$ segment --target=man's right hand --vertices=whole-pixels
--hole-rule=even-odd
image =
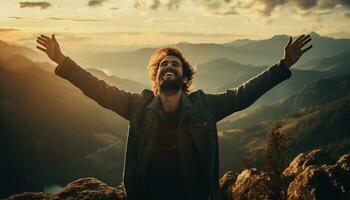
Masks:
[[[65,58],[65,57],[61,51],[58,43],[56,39],[54,33],[51,38],[43,34],[38,37],[37,38],[36,42],[42,46],[37,46],[38,49],[46,53],[51,60],[55,62],[59,65],[62,64]]]

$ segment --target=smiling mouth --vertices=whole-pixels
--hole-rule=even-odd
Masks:
[[[166,77],[174,77],[175,76],[174,73],[170,72],[168,72],[163,75]]]

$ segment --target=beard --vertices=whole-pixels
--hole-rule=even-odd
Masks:
[[[180,90],[182,86],[182,82],[181,78],[178,74],[177,71],[169,69],[170,70],[164,70],[161,74],[159,84],[160,82],[159,89],[162,92],[167,92],[171,91],[176,92]],[[163,76],[168,72],[172,72],[174,74],[175,78],[176,79],[168,79]]]
[[[179,77],[175,77],[177,78],[173,80],[163,80],[161,83],[160,87],[159,87],[161,92],[165,92],[172,91],[176,92],[180,90],[181,88],[181,81]]]

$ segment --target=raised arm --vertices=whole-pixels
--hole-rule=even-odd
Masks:
[[[97,78],[90,73],[85,70],[78,65],[71,59],[65,56],[61,51],[58,42],[53,34],[51,38],[42,34],[41,36],[37,38],[37,42],[42,46],[37,46],[38,49],[46,53],[50,59],[57,63],[58,65],[55,69],[55,74],[61,77],[66,79],[79,88],[84,94],[92,99],[102,106],[115,112],[119,115],[128,120],[130,119],[132,110],[132,106],[137,100],[142,95],[138,94],[124,91],[108,84],[104,81]]]
[[[218,94],[203,94],[203,98],[205,103],[214,115],[217,121],[218,121],[233,113],[244,109],[248,107],[256,101],[260,97],[272,88],[283,81],[291,77],[291,72],[289,68],[298,61],[302,54],[309,50],[313,46],[311,45],[303,50],[302,49],[311,39],[309,35],[302,35],[293,42],[291,36],[284,50],[284,55],[280,62],[268,68],[258,75],[254,77],[237,87]]]

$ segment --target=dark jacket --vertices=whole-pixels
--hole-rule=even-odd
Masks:
[[[218,199],[219,193],[219,168],[218,139],[216,123],[227,116],[235,112],[246,108],[252,104],[265,93],[279,83],[291,77],[291,71],[280,62],[279,62],[239,86],[217,94],[207,94],[200,90],[195,91],[189,94],[182,92],[180,106],[180,111],[178,135],[179,152],[182,172],[183,173],[185,190],[189,196],[189,199]],[[56,74],[69,81],[79,88],[87,96],[91,98],[102,106],[115,112],[129,121],[129,128],[124,161],[123,178],[125,189],[128,199],[140,199],[146,196],[144,192],[145,176],[147,163],[152,144],[154,138],[158,120],[157,113],[161,108],[160,100],[159,96],[154,96],[151,90],[146,89],[139,93],[133,93],[122,90],[114,86],[109,85],[104,81],[98,79],[91,74],[80,67],[73,61],[69,58],[66,58],[62,65],[57,66],[55,70]]]

